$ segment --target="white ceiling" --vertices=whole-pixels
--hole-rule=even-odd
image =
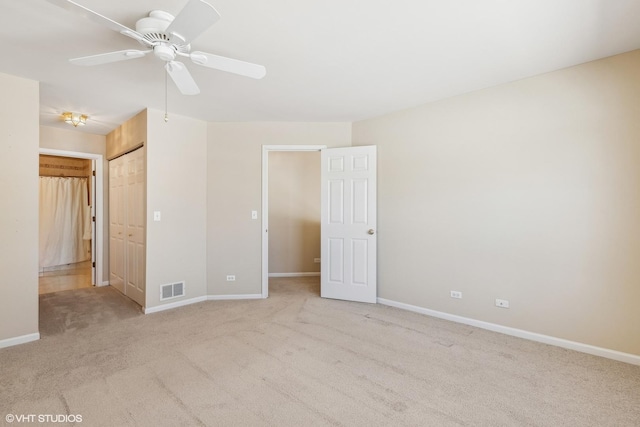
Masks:
[[[169,79],[168,112],[210,121],[354,121],[640,48],[640,0],[393,0],[209,0],[223,17],[192,43],[192,49],[218,54],[264,65],[268,75],[260,81],[198,66],[188,61],[188,67],[200,87],[201,95],[182,96]],[[0,72],[40,81],[40,124],[47,126],[63,126],[59,115],[64,111],[83,112],[91,117],[82,131],[103,135],[145,107],[163,110],[165,77],[162,61],[150,55],[144,58],[93,67],[73,66],[67,59],[141,46],[136,41],[43,0],[0,0],[0,36],[3,42]],[[177,15],[187,0],[74,0],[79,3],[133,29],[136,21],[156,8]]]

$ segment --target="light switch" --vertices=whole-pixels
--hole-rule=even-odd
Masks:
[[[258,219],[258,212],[256,210],[252,210],[254,211],[251,211],[251,218],[254,220]]]
[[[154,211],[154,215],[153,217],[154,221],[161,221],[161,212],[159,211]]]

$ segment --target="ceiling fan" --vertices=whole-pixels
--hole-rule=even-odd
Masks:
[[[71,59],[70,62],[77,65],[90,66],[140,58],[152,53],[158,58],[166,62],[165,69],[183,95],[197,95],[200,90],[184,63],[177,61],[176,57],[187,57],[195,64],[257,79],[264,77],[267,71],[264,66],[199,51],[191,51],[190,43],[218,20],[220,16],[213,6],[202,0],[189,0],[185,6],[177,16],[158,10],[151,11],[148,16],[137,21],[135,31],[71,0],[48,0],[49,2],[90,19],[137,41],[147,49],[143,50],[130,49]]]

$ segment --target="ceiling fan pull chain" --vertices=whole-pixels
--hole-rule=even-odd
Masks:
[[[168,79],[167,74],[168,74],[165,70],[164,74],[165,78],[165,109],[164,122],[167,123],[169,119],[168,116],[168,106],[167,108],[168,103],[167,100],[168,96],[167,91],[168,93]]]

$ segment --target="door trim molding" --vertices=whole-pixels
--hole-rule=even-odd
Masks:
[[[269,259],[268,248],[268,175],[268,154],[272,151],[294,151],[307,152],[320,151],[328,147],[325,145],[262,145],[262,204],[261,208],[262,216],[261,224],[262,246],[262,270],[261,293],[262,298],[268,298],[268,281],[269,277],[268,264]]]
[[[95,244],[96,248],[96,275],[95,286],[104,286],[104,280],[103,276],[104,266],[104,233],[104,173],[104,156],[99,154],[44,148],[39,148],[39,154],[67,157],[95,160],[96,184],[95,205],[96,221],[96,240]]]

